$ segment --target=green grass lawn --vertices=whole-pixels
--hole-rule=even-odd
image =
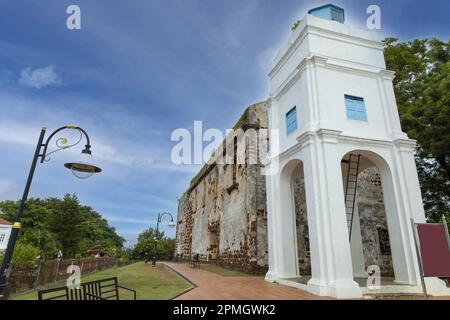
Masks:
[[[104,278],[114,277],[118,277],[120,285],[137,291],[137,300],[167,300],[192,287],[191,285],[175,273],[158,264],[154,269],[150,263],[146,265],[142,261],[134,264],[121,267],[115,267],[82,277],[82,282],[92,281]],[[10,298],[13,300],[37,300],[37,291],[14,295]],[[121,290],[121,300],[131,299],[131,293]],[[64,286],[64,283],[55,286]]]
[[[202,264],[201,263],[200,268],[201,269],[212,272],[218,274],[222,276],[255,276],[255,275],[243,272],[222,267],[215,264]]]

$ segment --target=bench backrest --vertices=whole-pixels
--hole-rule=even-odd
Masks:
[[[69,289],[67,286],[54,288],[38,291],[38,299],[41,300],[119,300],[119,286],[117,276],[112,278],[110,278],[87,282],[81,284],[79,289]]]

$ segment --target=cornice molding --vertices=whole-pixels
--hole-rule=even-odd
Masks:
[[[378,74],[382,79],[392,81],[395,77],[395,72],[390,70],[380,70],[378,73]]]
[[[307,67],[313,65],[331,70],[343,72],[349,74],[362,75],[374,78],[380,77],[384,80],[393,80],[395,76],[395,72],[370,66],[352,62],[352,66],[341,63],[336,59],[331,60],[327,57],[317,55],[313,55],[303,59],[291,73],[270,96],[275,99],[276,99],[287,91],[293,85],[296,80],[300,78],[307,69]],[[347,61],[343,60],[341,61],[345,62]]]
[[[352,144],[360,148],[362,144],[367,147],[381,147],[385,148],[392,147],[398,147],[399,151],[410,152],[416,147],[416,141],[411,139],[400,139],[390,140],[378,139],[364,138],[352,136],[342,135],[342,131],[331,129],[320,129],[317,131],[307,131],[298,136],[296,139],[299,142],[278,155],[278,157],[272,157],[266,160],[265,166],[269,165],[273,159],[285,160],[295,153],[298,152],[305,147],[316,142],[321,143],[334,143],[332,144],[343,143]]]
[[[383,50],[383,43],[379,41],[372,40],[355,35],[346,34],[323,28],[316,26],[310,25],[306,25],[299,33],[294,40],[290,44],[288,48],[282,53],[280,58],[276,57],[275,60],[277,60],[273,66],[268,74],[269,78],[273,78],[279,71],[285,63],[291,56],[293,53],[303,41],[308,34],[316,35],[322,37],[333,39],[335,39],[356,45],[363,46],[378,50]]]
[[[271,96],[271,97],[275,99],[288,90],[293,84],[296,80],[300,78],[307,68],[307,66],[315,64],[315,65],[326,66],[328,59],[325,57],[314,55],[303,59],[280,86],[279,86]]]

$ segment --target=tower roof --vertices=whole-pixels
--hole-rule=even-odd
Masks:
[[[344,23],[345,19],[344,9],[340,7],[333,4],[327,4],[322,6],[314,8],[308,11],[308,14],[311,14],[316,16],[322,18],[335,21],[342,23]]]
[[[8,221],[4,219],[0,218],[0,225],[11,225],[13,224]]]

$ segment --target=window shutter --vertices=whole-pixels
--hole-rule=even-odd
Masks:
[[[363,98],[346,95],[345,96],[345,103],[347,118],[350,119],[362,121],[367,121],[367,117],[364,100]]]
[[[297,129],[297,118],[296,107],[293,107],[286,115],[286,131],[287,135],[288,135]]]

